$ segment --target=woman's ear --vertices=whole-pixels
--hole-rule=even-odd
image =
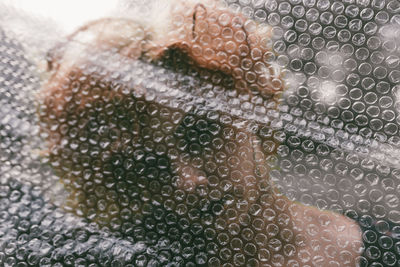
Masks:
[[[189,55],[198,66],[208,68],[210,68],[202,58],[204,50],[204,48],[195,43],[200,39],[201,35],[208,34],[209,29],[207,19],[209,6],[206,6],[198,1],[191,1],[185,2],[178,0],[179,6],[170,9],[170,14],[165,22],[168,26],[161,27],[153,32],[153,38],[148,42],[146,56],[153,62],[162,58],[169,49],[178,49]],[[214,3],[216,10],[221,8]]]
[[[199,37],[196,31],[197,31],[199,27],[198,26],[199,22],[201,23],[205,18],[207,14],[207,10],[205,6],[204,5],[199,3],[195,5],[193,15],[192,35],[192,39],[194,40]]]

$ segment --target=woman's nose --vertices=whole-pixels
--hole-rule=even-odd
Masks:
[[[240,192],[240,198],[252,201],[249,197],[252,193],[260,184],[261,179],[268,184],[268,168],[266,164],[266,159],[271,152],[262,150],[263,140],[253,133],[248,129],[249,123],[237,125],[225,125],[220,127],[220,131],[216,132],[212,131],[212,123],[207,121],[203,116],[194,114],[186,114],[186,117],[182,119],[181,127],[187,117],[192,117],[194,127],[186,127],[180,128],[179,140],[176,141],[183,146],[178,146],[177,155],[170,158],[172,170],[178,177],[178,187],[189,191],[194,190],[196,186],[203,185],[211,186],[216,181],[225,186],[222,191],[231,189]],[[200,123],[204,124],[201,129],[195,127]]]

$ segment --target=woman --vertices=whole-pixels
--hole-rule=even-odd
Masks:
[[[354,266],[361,251],[360,231],[356,223],[341,215],[302,205],[289,200],[275,189],[269,180],[270,163],[273,159],[281,137],[268,126],[268,114],[275,114],[280,92],[284,89],[280,70],[271,60],[274,56],[269,47],[270,29],[267,25],[260,25],[218,3],[201,4],[192,1],[165,6],[167,16],[160,18],[154,26],[127,19],[104,19],[90,23],[79,29],[49,53],[49,67],[51,75],[43,90],[43,107],[40,112],[42,127],[48,141],[50,161],[69,194],[64,208],[72,212],[137,242],[144,242],[158,251],[154,257],[160,265],[261,266]],[[148,264],[147,259],[136,264]]]

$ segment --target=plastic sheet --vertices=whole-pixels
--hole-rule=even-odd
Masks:
[[[0,243],[0,266],[400,266],[399,154],[399,89],[400,75],[399,58],[400,4],[396,1],[262,0],[159,1],[122,1],[106,15],[90,22],[71,19],[69,27],[57,22],[57,16],[31,12],[11,2],[1,3],[0,20]]]

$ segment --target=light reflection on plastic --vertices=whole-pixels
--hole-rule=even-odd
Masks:
[[[118,1],[105,1],[87,0],[83,1],[79,0],[58,1],[46,0],[12,0],[12,5],[19,8],[32,15],[49,18],[60,24],[59,26],[63,27],[66,32],[70,32],[79,26],[90,20],[106,16],[116,7]]]

